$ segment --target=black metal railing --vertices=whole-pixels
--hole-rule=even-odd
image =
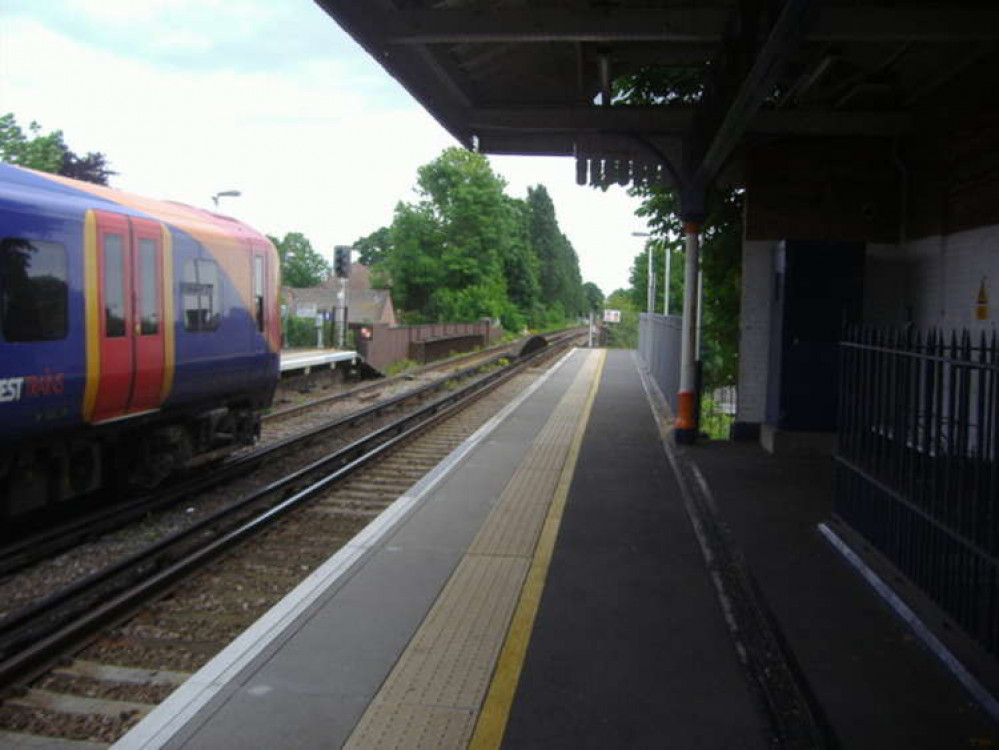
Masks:
[[[999,345],[995,336],[960,334],[859,330],[850,331],[842,345],[838,443],[835,478],[835,512],[874,545],[994,655],[999,655]]]

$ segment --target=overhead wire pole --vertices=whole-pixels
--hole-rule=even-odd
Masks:
[[[655,313],[655,280],[653,268],[653,262],[654,258],[652,244],[648,240],[652,235],[647,232],[631,232],[632,236],[646,238],[647,262],[647,312],[651,313]]]
[[[668,244],[665,249],[664,280],[664,297],[663,316],[669,316],[670,287],[671,265],[672,249]]]
[[[647,261],[648,265],[647,274],[648,279],[647,300],[647,310],[650,314],[655,312],[655,287],[654,258],[653,249],[651,241],[647,241]]]

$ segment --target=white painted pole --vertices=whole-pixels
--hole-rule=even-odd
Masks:
[[[694,222],[684,222],[685,242],[685,274],[682,328],[680,386],[678,396],[678,414],[676,422],[676,441],[682,443],[693,443],[696,438],[697,427],[695,418],[696,410],[696,356],[698,309],[699,229],[699,225]]]
[[[703,297],[703,271],[699,268],[697,274],[697,297],[696,308],[697,312],[696,327],[696,343],[694,351],[694,356],[695,362],[701,359],[702,345]]]
[[[663,315],[669,315],[670,289],[672,247],[667,247],[666,251],[664,275],[664,300]]]
[[[647,248],[647,311],[651,313],[655,313],[654,296],[654,291],[655,279],[653,265],[653,256],[651,243],[647,243]]]

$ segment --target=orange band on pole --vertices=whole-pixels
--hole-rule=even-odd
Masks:
[[[696,222],[689,221],[683,223],[683,230],[684,234],[698,234],[700,230],[700,225]]]
[[[675,425],[678,430],[692,430],[696,429],[695,420],[695,392],[678,392],[678,404],[677,417]]]

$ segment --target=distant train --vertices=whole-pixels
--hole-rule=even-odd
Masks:
[[[112,481],[153,487],[176,469],[230,446],[252,443],[259,432],[259,411],[271,403],[279,375],[280,323],[278,302],[279,262],[275,248],[263,235],[228,217],[181,204],[146,199],[101,186],[0,164],[0,520],[85,495]]]

